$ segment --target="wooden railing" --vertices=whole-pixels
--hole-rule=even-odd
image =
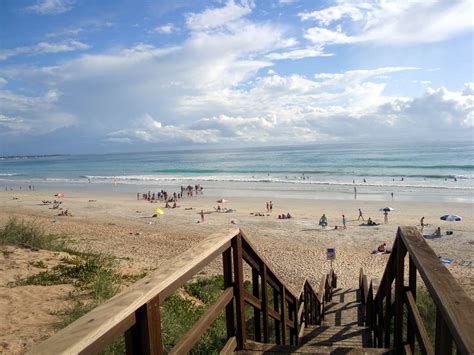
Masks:
[[[172,294],[212,261],[222,254],[224,282],[223,292],[194,325],[174,346],[168,353],[173,354],[183,354],[189,352],[219,315],[225,313],[226,319],[227,341],[220,353],[226,354],[242,348],[251,334],[247,334],[247,327],[252,326],[253,340],[268,343],[273,341],[279,344],[298,344],[304,328],[311,324],[319,324],[323,318],[325,303],[331,300],[333,287],[336,287],[336,276],[332,270],[323,277],[317,293],[306,279],[299,295],[294,294],[276,275],[240,230],[234,229],[227,232],[212,235],[197,246],[187,251],[87,314],[31,350],[30,354],[93,354],[98,353],[121,336],[125,337],[126,354],[160,354],[164,352],[162,340],[162,326],[160,318],[160,307],[166,298]],[[251,271],[251,291],[247,291],[244,285],[244,264],[249,264]],[[250,320],[246,319],[245,304],[254,308]]]
[[[364,307],[365,323],[373,330],[374,347],[396,348],[399,352],[410,353],[415,353],[415,340],[422,354],[452,354],[454,344],[458,354],[474,354],[474,303],[441,262],[419,232],[415,227],[399,227],[397,234],[383,277],[375,294],[375,286],[372,281],[368,283],[367,277],[361,268],[359,282]],[[419,274],[433,300],[436,310],[436,331],[434,349],[416,303],[417,274]],[[408,279],[405,283],[405,258],[408,254]]]

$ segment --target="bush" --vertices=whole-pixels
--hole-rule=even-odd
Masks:
[[[20,221],[13,217],[8,220],[8,221],[4,228],[0,230],[0,245],[15,245],[25,247],[43,249],[57,251],[63,250],[65,243],[59,236],[51,234],[46,234],[42,228],[35,223],[22,220]]]

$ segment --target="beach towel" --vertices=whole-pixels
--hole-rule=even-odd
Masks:
[[[462,261],[458,264],[461,266],[470,266],[472,265],[472,261],[464,260],[460,260]]]

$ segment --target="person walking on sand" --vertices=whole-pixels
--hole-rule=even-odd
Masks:
[[[365,222],[365,220],[363,216],[363,214],[360,208],[357,210],[359,211],[358,222],[361,218],[363,222],[364,220]]]
[[[388,211],[385,211],[384,214],[384,223],[387,224],[388,224]]]
[[[202,209],[200,213],[201,219],[201,223],[205,222],[204,221],[204,213]]]
[[[424,226],[425,226],[424,221],[425,217],[423,216],[420,220],[420,225],[421,227],[420,232],[423,232]]]
[[[343,229],[347,229],[346,222],[346,220],[345,215],[342,215],[342,219]]]
[[[269,212],[271,213],[273,208],[273,204],[271,200],[269,203]]]

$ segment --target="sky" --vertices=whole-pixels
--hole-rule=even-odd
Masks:
[[[189,0],[0,0],[0,154],[69,154],[233,147],[352,142],[473,141],[474,109],[474,6],[472,0],[362,0],[358,1],[252,0],[207,1]]]

